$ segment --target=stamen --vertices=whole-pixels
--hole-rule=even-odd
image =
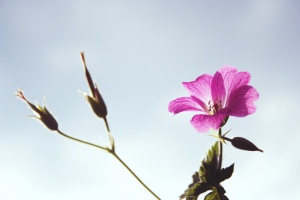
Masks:
[[[209,114],[213,115],[214,114],[219,110],[223,108],[222,101],[220,100],[213,104],[212,105],[212,101],[210,99],[208,102],[208,110]]]

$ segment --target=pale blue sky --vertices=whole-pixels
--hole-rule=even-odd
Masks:
[[[240,136],[248,138],[266,152],[262,153],[240,151],[227,144],[224,149],[224,165],[235,163],[235,171],[232,178],[223,183],[230,200],[276,199],[300,199],[298,178],[300,174],[298,115],[300,53],[300,1],[287,0],[218,1],[208,3],[204,1],[51,1],[0,1],[0,89],[1,93],[0,116],[0,199],[11,200],[94,200],[137,199],[150,200],[154,199],[113,157],[96,149],[70,141],[44,128],[38,121],[24,117],[32,113],[27,106],[14,97],[15,90],[22,88],[28,99],[41,104],[45,96],[48,107],[58,121],[62,132],[103,145],[108,142],[103,122],[96,118],[78,90],[88,92],[79,53],[84,50],[87,63],[93,78],[97,82],[108,107],[108,120],[115,139],[117,152],[148,186],[164,200],[177,199],[191,181],[191,176],[198,168],[205,153],[215,140],[206,134],[200,134],[188,123],[194,113],[185,113],[174,116],[167,111],[169,101],[188,94],[180,83],[184,81],[191,81],[204,73],[212,74],[223,65],[234,65],[241,71],[249,71],[252,75],[251,84],[259,91],[260,99],[256,102],[257,112],[247,118],[230,118],[225,130],[231,129],[229,137]]]

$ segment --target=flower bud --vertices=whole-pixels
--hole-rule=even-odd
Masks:
[[[84,93],[82,93],[83,97],[88,101],[92,109],[97,116],[101,118],[105,118],[107,115],[107,111],[106,106],[103,99],[100,94],[98,90],[97,86],[95,86],[95,97],[90,96]]]
[[[253,143],[246,139],[241,137],[233,137],[235,138],[231,139],[231,142],[233,146],[239,149],[250,151],[258,151],[262,152],[264,151],[256,147]]]
[[[101,118],[105,118],[107,115],[107,109],[104,101],[102,97],[96,84],[93,84],[93,81],[89,72],[86,65],[84,54],[82,51],[81,53],[80,53],[83,64],[86,77],[91,93],[91,96],[87,95],[88,94],[82,93],[82,94],[84,97],[89,103],[92,109],[97,116]]]
[[[17,96],[25,101],[29,106],[29,107],[38,115],[33,117],[35,117],[41,121],[47,128],[51,130],[56,131],[58,130],[58,124],[54,117],[53,116],[48,110],[45,105],[45,103],[44,101],[44,106],[42,107],[38,105],[35,105],[28,101],[23,94],[23,93],[20,89],[17,93]]]

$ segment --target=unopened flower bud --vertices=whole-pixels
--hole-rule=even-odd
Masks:
[[[253,144],[253,143],[246,139],[242,137],[233,137],[235,138],[231,139],[231,142],[233,146],[239,149],[250,151],[258,151],[262,152],[264,151],[260,149]]]
[[[92,109],[97,116],[101,118],[105,118],[107,115],[107,111],[106,106],[103,99],[98,90],[97,86],[95,84],[95,97],[87,95],[88,94],[82,93],[82,94],[84,97],[89,103]]]
[[[84,96],[84,97],[89,103],[92,109],[97,116],[101,118],[105,118],[107,115],[107,109],[104,101],[102,97],[96,84],[93,84],[93,81],[89,72],[86,65],[84,54],[82,51],[81,53],[80,53],[83,64],[86,77],[91,93],[91,96],[84,93],[81,94]]]
[[[25,101],[29,106],[29,107],[38,115],[33,117],[35,117],[41,121],[45,126],[51,130],[56,131],[58,130],[58,124],[54,117],[53,116],[48,110],[45,105],[45,102],[43,107],[39,106],[41,105],[35,105],[28,101],[23,94],[23,93],[20,89],[17,93],[17,96]]]

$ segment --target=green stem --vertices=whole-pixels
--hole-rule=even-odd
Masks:
[[[64,133],[59,130],[57,130],[58,133],[63,136],[69,139],[85,144],[91,146],[104,150],[109,152],[107,148],[101,146],[88,142],[75,138]]]
[[[84,144],[98,148],[102,150],[104,150],[111,154],[127,169],[139,182],[141,184],[157,199],[160,200],[160,199],[151,189],[147,187],[137,175],[127,166],[124,162],[116,153],[114,148],[110,149],[106,147],[106,148],[95,144],[78,139],[68,135],[64,133],[59,130],[57,130],[57,134],[58,133],[63,136],[67,138]]]
[[[138,180],[140,184],[144,186],[146,190],[147,189],[156,199],[160,200],[160,198],[144,183],[143,182],[132,170],[128,167],[116,153],[117,152],[109,152],[127,169],[137,180]]]
[[[111,149],[114,153],[115,149],[115,144],[114,139],[110,131],[108,122],[105,116],[103,119],[105,123],[105,125],[107,129],[107,131],[111,145]]]
[[[219,168],[217,169],[221,170],[222,166],[222,161],[223,149],[223,145],[221,140],[219,142],[220,148],[219,163]],[[221,139],[222,136],[222,130],[220,127],[219,132],[219,136]]]

